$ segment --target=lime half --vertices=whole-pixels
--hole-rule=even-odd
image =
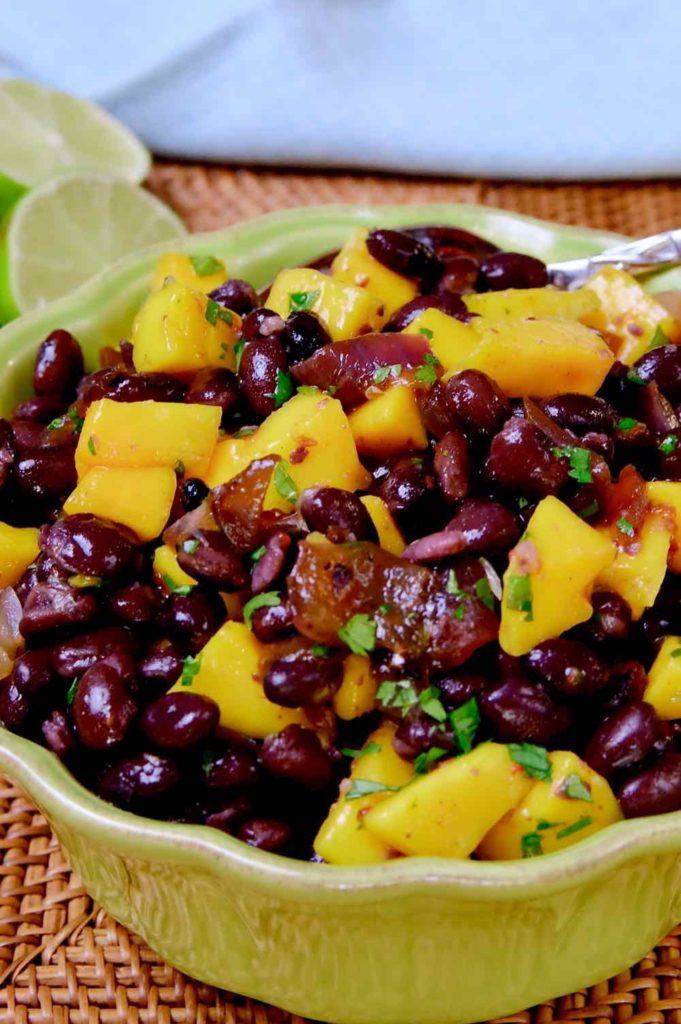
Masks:
[[[186,234],[186,229],[176,214],[152,194],[130,183],[94,174],[75,174],[54,179],[27,193],[16,205],[0,250],[0,323],[66,294],[112,262],[139,249]]]
[[[137,138],[126,128],[102,109],[82,99],[24,80],[0,79],[0,213],[4,211],[22,192],[59,175],[78,171],[103,173],[136,184],[143,180],[149,171],[150,155]]]

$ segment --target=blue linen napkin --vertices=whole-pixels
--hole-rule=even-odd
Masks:
[[[563,4],[529,0],[173,0],[0,0],[0,73],[32,78],[96,99],[128,124],[157,153],[195,159],[521,178],[628,178],[681,174],[681,143],[677,92],[680,64],[681,6],[668,0],[574,0]]]

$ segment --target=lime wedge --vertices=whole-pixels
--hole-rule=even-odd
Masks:
[[[18,201],[0,248],[0,323],[52,300],[69,292],[109,264],[139,249],[186,234],[186,229],[176,214],[152,194],[139,187],[126,182],[94,174],[75,174],[54,179],[29,192]]]
[[[15,79],[0,79],[0,212],[4,212],[17,195],[58,175],[78,171],[103,173],[136,184],[143,180],[149,171],[150,159],[148,151],[132,133],[102,109],[87,101],[31,82]]]

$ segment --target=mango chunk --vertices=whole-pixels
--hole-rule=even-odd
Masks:
[[[301,308],[309,310],[319,316],[334,341],[344,340],[378,329],[387,318],[380,313],[382,303],[365,289],[333,278],[316,270],[304,268],[282,270],[275,278],[267,300],[267,307],[278,313],[285,320],[291,312]]]
[[[169,590],[180,587],[196,585],[197,581],[184,571],[179,565],[175,551],[169,545],[161,544],[155,549],[153,559],[153,571],[158,580]]]
[[[386,843],[365,829],[364,820],[366,813],[390,796],[390,790],[380,791],[348,800],[348,792],[352,793],[352,782],[365,782],[398,787],[405,786],[413,776],[413,766],[399,757],[394,750],[392,740],[395,733],[395,725],[384,723],[370,735],[365,746],[372,751],[353,760],[350,777],[341,784],[339,798],[332,806],[314,841],[314,851],[329,864],[343,865],[379,863],[396,856],[394,850]]]
[[[552,776],[550,780],[536,780],[523,800],[503,817],[487,834],[476,852],[482,859],[507,860],[535,856],[566,848],[622,818],[619,805],[607,781],[595,772],[572,751],[556,751],[549,754]]]
[[[442,763],[428,774],[421,776],[368,812],[363,821],[368,832],[406,855],[466,858],[476,849],[483,837],[509,810],[517,805],[531,788],[532,782],[522,767],[511,759],[506,746],[491,742],[481,744],[468,753]]]
[[[205,294],[178,281],[169,279],[160,290],[152,292],[145,301],[133,321],[131,337],[135,367],[141,372],[164,372],[174,374],[192,374],[205,367],[220,367],[235,370],[235,347],[241,322],[239,316],[208,299]]]
[[[171,687],[171,692],[193,692],[212,698],[220,707],[220,726],[262,740],[269,734],[279,732],[290,724],[309,725],[302,710],[284,708],[269,701],[264,694],[262,683],[268,660],[272,657],[267,645],[261,644],[247,626],[240,622],[227,621],[214,635],[196,657],[199,667],[195,675],[182,674],[187,685],[183,685],[182,678]]]
[[[600,308],[584,317],[584,322],[618,340],[615,352],[617,359],[628,365],[632,364],[647,352],[659,328],[670,341],[677,341],[681,333],[681,328],[663,305],[632,276],[625,271],[610,267],[602,267],[588,282],[588,289],[594,292],[600,300]]]
[[[176,489],[176,475],[173,469],[166,467],[128,468],[103,467],[94,467],[86,472],[64,504],[64,511],[69,514],[90,513],[129,527],[142,541],[147,542],[159,536],[167,523]]]
[[[643,699],[654,707],[659,717],[666,720],[681,719],[681,637],[670,636],[665,638],[648,673],[648,682]]]
[[[647,496],[652,505],[669,509],[672,515],[667,524],[673,526],[671,542],[668,554],[668,567],[672,572],[681,573],[681,482],[660,480],[662,481],[651,481],[646,484],[646,490]]]
[[[364,288],[380,301],[383,307],[386,319],[399,308],[414,298],[418,289],[414,282],[396,273],[376,260],[369,252],[366,245],[367,230],[358,228],[351,236],[335,258],[331,268],[332,276],[337,280]]]
[[[39,553],[38,536],[38,529],[32,527],[18,528],[0,521],[0,589],[14,586],[19,580],[28,566],[33,562]]]
[[[600,308],[600,301],[595,293],[584,287],[571,292],[563,291],[553,287],[510,289],[463,296],[463,300],[470,312],[478,314],[487,323],[512,320],[556,318],[566,320],[581,320],[588,315],[596,313]]]
[[[628,548],[619,548],[612,563],[604,568],[598,575],[596,582],[598,589],[614,591],[624,598],[630,606],[633,620],[638,620],[646,609],[652,606],[663,582],[667,567],[667,560],[671,537],[666,518],[654,512],[647,517],[640,532],[640,537]],[[611,536],[610,530],[606,527],[598,530],[604,536]]]
[[[365,506],[376,529],[380,547],[394,555],[401,555],[406,546],[406,542],[393,516],[384,501],[380,497],[372,495],[365,495],[359,499]]]
[[[152,401],[121,403],[102,398],[92,403],[87,411],[75,455],[76,466],[79,477],[95,466],[141,468],[165,466],[174,469],[183,467],[188,476],[201,476],[207,469],[217,441],[222,409],[215,406],[158,402]]]
[[[243,438],[231,437],[219,442],[206,474],[200,474],[211,488],[232,479],[254,459],[277,453],[286,463],[285,469],[299,493],[307,487],[325,485],[354,490],[368,486],[371,476],[361,465],[348,419],[339,401],[322,394],[302,394],[298,393],[266,419],[254,433]],[[265,502],[265,508],[291,509],[292,503],[278,491],[273,478]]]
[[[210,292],[224,282],[228,276],[224,263],[214,257],[201,255],[191,256],[177,252],[168,252],[160,256],[155,269],[152,284],[152,291],[157,291],[163,287],[167,278],[171,277],[190,288],[206,293]]]
[[[333,697],[333,706],[338,717],[346,721],[356,718],[373,710],[377,689],[377,683],[371,671],[371,663],[369,658],[364,655],[350,654],[345,658],[343,666],[343,679],[340,687]]]
[[[605,341],[596,333],[578,322],[544,319],[531,320],[502,322],[483,331],[478,344],[454,369],[472,368],[483,371],[496,381],[509,396],[542,398],[565,392],[595,395],[615,359]]]
[[[611,538],[589,526],[556,497],[548,496],[539,503],[530,520],[524,537],[510,553],[508,568],[504,574],[499,644],[511,656],[521,656],[543,641],[559,636],[567,629],[590,618],[592,611],[590,599],[594,583],[613,561],[615,553]]]
[[[437,309],[427,309],[412,320],[402,333],[409,334],[424,334],[433,353],[446,371],[457,371],[469,365],[469,361],[480,342],[480,333],[471,325],[465,324]]]
[[[428,446],[428,440],[421,418],[415,390],[407,384],[397,383],[363,404],[349,414],[348,419],[359,454],[383,457],[424,449]]]

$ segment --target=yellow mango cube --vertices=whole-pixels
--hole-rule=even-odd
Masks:
[[[471,368],[487,373],[510,397],[549,397],[558,393],[571,392],[593,395],[597,392],[615,359],[611,350],[597,333],[576,321],[571,322],[554,319],[503,322],[489,327],[480,334],[478,344],[456,369]]]
[[[631,365],[647,352],[659,328],[670,341],[677,341],[681,333],[681,328],[663,305],[631,275],[625,271],[611,267],[604,267],[588,280],[587,288],[597,295],[600,301],[600,308],[584,318],[585,323],[619,340],[615,353],[619,361]]]
[[[669,511],[670,517],[667,521],[669,526],[673,525],[671,543],[668,555],[668,567],[672,572],[681,573],[681,482],[660,480],[647,482],[646,487],[647,496],[652,505]]]
[[[568,292],[552,287],[522,289],[509,289],[478,294],[464,295],[463,300],[469,311],[478,314],[484,321],[486,326],[494,322],[514,320],[555,318],[576,321],[596,312],[600,309],[600,302],[595,292],[583,288]],[[473,325],[477,327],[477,322],[473,321]]]
[[[369,810],[376,807],[390,795],[390,790],[380,791],[349,799],[354,781],[375,783],[388,787],[403,787],[413,778],[413,766],[399,757],[393,748],[392,740],[396,730],[392,723],[384,723],[370,735],[365,746],[371,751],[354,760],[349,778],[341,783],[339,798],[332,806],[314,841],[314,851],[328,863],[338,865],[358,865],[382,862],[395,856],[394,849],[364,828],[364,818]]]
[[[428,439],[420,415],[415,389],[405,383],[396,383],[375,397],[364,403],[349,414],[348,419],[359,455],[383,457],[425,449],[428,445]]]
[[[285,708],[268,701],[263,690],[263,680],[271,654],[267,645],[261,644],[245,624],[228,620],[211,638],[197,656],[198,671],[187,678],[186,671],[183,676],[188,685],[183,685],[182,678],[171,687],[171,692],[192,692],[211,698],[220,708],[220,726],[257,739],[264,739],[267,735],[279,732],[290,724],[309,725],[303,710]]]
[[[424,334],[428,341],[429,347],[446,371],[455,372],[470,365],[469,361],[480,342],[480,333],[471,325],[465,324],[435,308],[423,311],[409,323],[402,333],[409,334]]]
[[[343,666],[343,679],[340,687],[333,697],[333,704],[334,710],[338,717],[344,720],[349,721],[373,710],[377,689],[377,683],[372,673],[370,660],[366,655],[350,654],[345,658]]]
[[[105,398],[92,403],[87,410],[76,451],[75,461],[79,477],[95,466],[142,468],[164,466],[174,469],[183,468],[188,476],[201,476],[207,469],[217,441],[222,412],[219,407],[196,404],[167,403],[152,401],[121,403]]]
[[[646,609],[652,606],[663,582],[667,567],[667,561],[671,538],[666,519],[657,513],[647,517],[640,532],[640,537],[628,548],[618,548],[613,561],[600,572],[596,581],[597,589],[615,591],[630,605],[633,620],[638,620]],[[607,527],[598,529],[603,536],[611,537],[611,531]]]
[[[207,298],[205,294],[178,281],[169,279],[160,290],[152,292],[145,301],[133,321],[131,337],[135,368],[142,373],[163,372],[173,374],[193,374],[206,367],[236,369],[235,347],[241,322],[239,316]]]
[[[681,718],[681,636],[668,636],[664,640],[648,673],[648,682],[643,699],[654,707],[659,717],[666,720],[673,720]]]
[[[393,516],[384,501],[380,497],[372,495],[364,495],[360,499],[369,513],[377,533],[379,546],[391,554],[400,556],[407,545],[405,540]]]
[[[506,746],[492,742],[481,744],[468,753],[444,762],[429,773],[421,776],[368,812],[363,820],[366,830],[403,854],[417,856],[436,856],[462,859],[469,856],[494,824],[521,801],[532,786],[532,781],[521,766],[512,760]]]
[[[196,585],[197,581],[183,570],[178,563],[175,551],[169,545],[163,544],[155,548],[153,559],[153,571],[158,580],[163,583],[167,590],[172,590],[179,587]]]
[[[176,489],[177,479],[174,470],[168,467],[122,468],[99,466],[91,469],[82,476],[76,488],[66,500],[64,510],[67,514],[88,513],[119,523],[131,529],[145,543],[159,536],[167,523]]]
[[[172,277],[177,281],[191,288],[207,293],[221,285],[228,277],[224,262],[209,255],[198,255],[192,256],[177,252],[168,252],[159,257],[154,273],[151,290],[156,291],[163,287],[168,277]]]
[[[368,486],[371,476],[361,465],[348,419],[340,403],[322,393],[310,394],[298,393],[266,419],[253,434],[240,438],[226,438],[219,443],[205,475],[201,474],[210,488],[232,479],[254,459],[273,454],[279,455],[286,463],[285,468],[299,494],[307,487],[323,485],[355,490]],[[278,491],[273,479],[265,501],[265,508],[291,509],[291,502]]]
[[[571,751],[556,751],[548,754],[552,776],[550,780],[536,780],[522,801],[505,815],[485,836],[477,850],[477,855],[483,859],[509,860],[549,853],[566,848],[622,818],[620,807],[607,781]]]
[[[308,309],[319,317],[326,327],[333,341],[349,339],[378,329],[387,318],[380,313],[381,303],[365,289],[354,286],[312,269],[299,268],[280,271],[274,281],[267,300],[267,307],[278,313],[284,319],[297,308]]]
[[[559,636],[566,630],[588,619],[592,615],[591,596],[594,583],[613,561],[615,553],[611,538],[589,526],[556,497],[548,496],[539,503],[530,520],[524,537],[510,553],[508,567],[504,575],[499,642],[504,651],[513,656],[521,656],[543,641]]]
[[[396,273],[376,260],[369,252],[366,245],[367,230],[358,227],[334,259],[331,269],[332,276],[339,281],[364,288],[381,302],[386,320],[399,308],[414,298],[418,289],[414,282]]]
[[[39,552],[38,539],[38,530],[32,527],[18,528],[0,521],[0,589],[7,587],[13,587],[19,580],[27,568],[36,558]]]

